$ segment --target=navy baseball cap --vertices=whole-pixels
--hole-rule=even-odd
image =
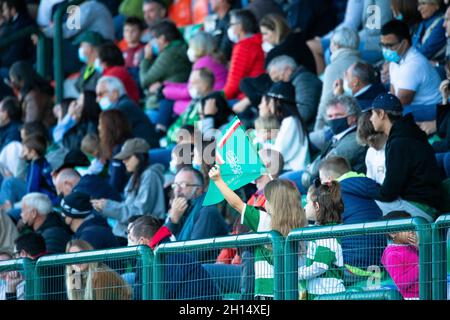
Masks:
[[[380,109],[385,111],[402,112],[403,112],[403,107],[401,102],[396,96],[389,93],[383,93],[376,97],[372,104],[369,108],[364,109],[363,112],[367,112],[376,109]]]

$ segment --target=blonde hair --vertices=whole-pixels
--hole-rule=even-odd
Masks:
[[[291,182],[283,180],[273,180],[268,183],[264,189],[264,194],[269,205],[269,213],[271,216],[271,226],[274,231],[277,231],[285,237],[288,235],[291,230],[304,227],[307,225],[307,221],[305,213],[301,203],[301,196],[298,190]]]
[[[131,300],[132,294],[131,288],[119,274],[104,264],[99,262],[92,263],[89,263],[87,271],[83,272],[78,271],[71,265],[66,265],[66,283],[67,295],[69,300]],[[69,252],[70,248],[75,247],[79,248],[82,251],[90,251],[94,249],[89,243],[83,240],[73,240],[68,242],[66,248],[66,252]]]
[[[86,154],[93,155],[99,150],[100,146],[100,140],[97,134],[86,134],[83,138],[81,142],[81,151]]]
[[[268,14],[263,17],[259,23],[259,27],[264,27],[273,32],[276,34],[277,42],[278,44],[282,42],[291,31],[287,22],[285,18],[282,16],[278,14]]]
[[[189,41],[189,46],[194,52],[196,57],[199,58],[206,56],[210,56],[214,58],[217,62],[224,63],[224,58],[218,50],[217,45],[216,39],[210,34],[206,32],[200,31],[193,36]]]

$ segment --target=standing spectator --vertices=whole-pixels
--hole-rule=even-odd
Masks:
[[[71,240],[86,240],[96,250],[118,247],[119,243],[117,239],[113,234],[111,229],[104,218],[99,216],[94,213],[90,200],[90,196],[86,194],[77,192],[73,192],[61,200],[61,215],[66,223],[74,233]]]
[[[420,53],[416,48],[412,47],[412,41],[408,26],[400,21],[396,20],[390,22],[383,26],[381,33],[381,41],[383,49],[383,54],[386,61],[390,62],[389,70],[391,87],[390,92],[398,97],[403,106],[415,105],[428,107],[432,105],[436,105],[440,100],[440,95],[438,90],[440,82],[440,78],[436,70],[434,69],[425,56]],[[419,112],[426,112],[424,109]]]
[[[32,64],[26,61],[18,61],[12,65],[9,71],[9,79],[12,87],[18,94],[18,98],[20,102],[22,111],[22,118],[25,123],[36,121],[42,122],[48,129],[55,124],[56,120],[52,112],[53,106],[53,89],[48,82],[44,79],[33,69]]]
[[[230,12],[234,5],[235,0],[210,0],[211,9],[214,13],[216,15],[216,19],[211,26],[207,23],[205,23],[205,31],[212,34],[216,39],[218,46],[219,51],[224,55],[226,61],[230,61],[231,59],[233,44],[228,37],[227,31],[230,26]]]
[[[125,88],[127,96],[136,103],[139,103],[140,98],[140,94],[139,89],[135,81],[130,74],[125,66],[125,61],[122,53],[118,47],[113,43],[105,43],[98,48],[98,56],[95,63],[95,67],[97,72],[103,76],[109,76],[118,78],[121,81]]]
[[[236,45],[233,48],[228,77],[224,90],[225,96],[228,100],[239,99],[243,98],[243,94],[240,92],[239,85],[241,80],[246,77],[256,77],[264,73],[264,53],[262,50],[262,36],[259,32],[258,24],[255,17],[251,11],[243,9],[244,10],[234,10],[230,12],[230,26],[227,31],[229,39]]]
[[[98,127],[100,142],[101,156],[101,160],[104,164],[108,163],[109,184],[117,193],[121,194],[123,191],[128,178],[124,164],[120,161],[114,159],[114,156],[120,152],[122,146],[126,140],[132,137],[130,126],[123,112],[119,110],[110,110],[101,113],[99,121],[99,129]]]
[[[52,204],[47,195],[40,193],[30,193],[23,197],[22,202],[21,220],[26,226],[30,227],[33,231],[41,234],[45,241],[47,252],[53,254],[65,252],[65,247],[71,236],[71,232],[62,220],[60,216],[52,211]]]
[[[146,24],[147,28],[144,32],[141,38],[141,42],[148,43],[153,39],[153,35],[151,33],[151,28],[156,24],[167,17],[167,6],[165,2],[161,0],[144,0],[142,8],[143,12],[144,20]]]
[[[376,200],[384,214],[394,211],[407,211],[413,216],[420,216],[431,222],[440,214],[435,210],[440,208],[442,196],[441,184],[442,180],[433,149],[428,143],[426,134],[415,124],[412,115],[401,116],[403,110],[400,100],[391,94],[385,94],[379,96],[374,102],[371,108],[371,121],[374,127],[375,131],[384,133],[388,138],[386,145],[386,174],[383,183],[380,187],[368,191],[368,195]]]
[[[98,80],[96,90],[98,103],[103,111],[112,110],[120,110],[126,118],[135,137],[139,137],[145,139],[152,148],[159,146],[159,142],[155,133],[154,127],[148,118],[139,106],[129,98],[126,94],[125,88],[122,82],[117,78],[109,76],[105,76]]]
[[[160,165],[156,165],[150,166],[149,155],[148,156],[149,147],[145,140],[138,138],[134,138],[126,141],[121,150],[113,159],[122,161],[125,165],[127,170],[132,175],[125,188],[124,201],[119,202],[108,199],[91,200],[93,207],[105,217],[114,219],[116,223],[113,231],[116,236],[126,238],[126,229],[129,218],[134,215],[142,215],[149,214],[161,220],[165,219],[165,202],[163,186],[164,183],[163,170]]]

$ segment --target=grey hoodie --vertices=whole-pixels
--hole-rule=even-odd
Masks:
[[[163,183],[164,185],[163,166],[159,164],[151,165],[142,173],[140,186],[137,192],[129,192],[131,185],[131,177],[125,188],[124,201],[122,202],[117,202],[112,200],[108,200],[102,214],[107,218],[112,218],[117,220],[117,224],[114,226],[113,231],[114,235],[127,238],[125,231],[126,231],[128,220],[131,216],[138,215],[150,215],[163,220],[166,212]]]

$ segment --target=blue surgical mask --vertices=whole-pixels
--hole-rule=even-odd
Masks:
[[[95,62],[94,63],[94,67],[97,72],[101,74],[103,74],[103,70],[104,71],[99,58],[96,58]]]
[[[342,118],[336,119],[335,119],[327,121],[330,128],[334,135],[338,135],[338,134],[343,132],[349,128],[348,122],[347,121],[347,117]]]
[[[85,64],[88,62],[88,59],[82,48],[83,47],[79,47],[78,52],[78,57],[81,62]]]
[[[102,98],[101,99],[99,102],[100,107],[102,111],[104,111],[108,110],[111,106],[112,104],[109,98],[109,97],[106,96]]]
[[[234,43],[238,43],[239,42],[239,38],[235,33],[232,28],[233,27],[229,27],[227,31],[227,34],[230,41]]]
[[[393,17],[397,20],[402,21],[403,21],[404,17],[402,13],[399,13],[399,15]]]
[[[202,165],[198,164],[193,163],[192,166],[193,168],[201,172],[201,166]]]
[[[382,51],[384,59],[388,62],[392,62],[397,64],[400,62],[401,58],[397,51],[389,49],[383,48]]]
[[[152,39],[151,42],[152,49],[153,55],[157,56],[159,53],[159,47],[157,42],[156,39]]]

